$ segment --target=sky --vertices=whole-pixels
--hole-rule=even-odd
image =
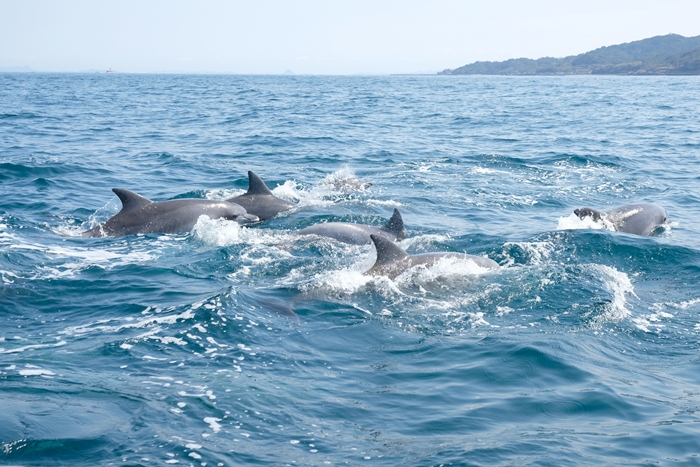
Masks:
[[[296,74],[378,74],[436,72],[481,60],[499,61],[511,58],[576,55],[599,47],[673,33],[689,36],[700,35],[700,0],[487,0],[322,0],[194,0],[120,0],[116,1],[72,0],[0,0],[0,70],[26,66],[35,71],[103,71],[111,68],[116,72],[149,73],[177,72],[188,73],[282,74],[288,70]]]

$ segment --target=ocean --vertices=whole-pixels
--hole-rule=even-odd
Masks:
[[[78,74],[0,73],[0,465],[203,466],[274,465],[471,466],[700,465],[700,81],[698,77],[290,76]],[[275,195],[297,204],[279,217],[252,226],[201,217],[191,232],[85,239],[80,234],[115,215],[122,205],[110,189],[125,188],[157,201],[181,198],[228,199],[247,190],[249,169],[262,177]],[[458,259],[412,269],[393,279],[362,275],[375,261],[375,249],[295,233],[317,222],[342,221],[382,226],[396,208],[401,212],[409,237],[398,244],[410,253],[450,251],[489,257],[502,267],[490,272]],[[585,205],[603,211],[641,201],[665,207],[669,221],[649,238],[611,231],[577,219],[572,210]],[[348,187],[355,178],[373,185]]]

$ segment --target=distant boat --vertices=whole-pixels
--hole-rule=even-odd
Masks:
[[[111,74],[113,73],[113,71],[111,67],[106,71],[106,73]]]

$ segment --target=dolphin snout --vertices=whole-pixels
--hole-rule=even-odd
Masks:
[[[237,217],[236,220],[239,224],[244,224],[255,223],[260,221],[259,217],[255,215],[246,213]]]

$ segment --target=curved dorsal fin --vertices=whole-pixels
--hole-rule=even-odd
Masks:
[[[122,204],[122,210],[119,212],[126,212],[146,205],[152,203],[152,201],[138,194],[128,190],[124,189],[116,188],[111,189],[119,198]]]
[[[404,225],[400,212],[395,208],[392,216],[388,222],[384,225],[383,230],[391,233],[396,236],[396,240],[402,240],[406,237]]]
[[[249,191],[245,194],[252,195],[272,195],[272,193],[263,181],[258,175],[251,171],[248,172],[249,180]]]
[[[387,265],[399,261],[408,257],[409,255],[392,241],[381,235],[372,234],[370,236],[376,248],[377,256],[375,266]]]

